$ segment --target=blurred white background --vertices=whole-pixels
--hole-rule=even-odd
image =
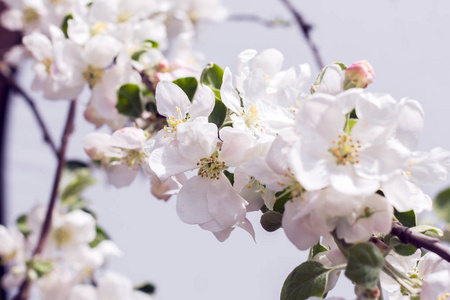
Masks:
[[[307,253],[298,251],[287,239],[282,230],[269,234],[261,229],[259,223],[260,213],[252,213],[249,217],[256,230],[256,244],[244,230],[236,229],[225,243],[218,242],[212,234],[195,226],[184,224],[178,218],[175,211],[175,198],[166,203],[152,198],[149,191],[149,183],[142,177],[127,188],[117,189],[106,184],[104,174],[100,171],[95,173],[99,183],[87,191],[86,196],[99,218],[100,225],[105,228],[125,254],[122,258],[113,260],[108,267],[129,277],[136,283],[150,281],[157,285],[157,300],[228,300],[232,299],[265,300],[278,299],[283,282],[291,270],[306,259]],[[355,0],[339,1],[324,0],[306,1],[293,0],[294,4],[314,27],[312,34],[326,63],[339,61],[348,64],[363,59],[369,60],[376,72],[375,82],[369,87],[370,91],[391,93],[395,98],[410,97],[420,101],[425,111],[425,128],[419,150],[428,150],[438,146],[450,149],[450,79],[450,1],[390,0],[366,1]],[[29,109],[21,99],[14,98],[9,115],[7,165],[7,222],[12,225],[18,215],[27,212],[35,205],[48,203],[56,162],[44,140]],[[285,56],[285,68],[307,62],[311,64],[314,76],[318,73],[313,57],[303,37],[295,25],[288,28],[266,28],[253,23],[241,22],[226,22],[221,24],[203,25],[197,49],[206,54],[207,60],[235,69],[236,54],[245,49],[252,48],[260,51],[271,47],[279,49]],[[232,13],[249,13],[268,18],[293,19],[279,0],[223,0]],[[54,139],[59,141],[67,110],[65,101],[51,102],[38,99],[39,107],[48,123]],[[79,107],[76,128],[69,145],[68,158],[88,160],[81,147],[81,139],[94,128],[82,119],[83,102]],[[329,294],[354,299],[352,285],[342,276],[337,287]],[[20,72],[23,87],[29,87],[30,81],[27,69]],[[444,186],[425,189],[433,196]]]

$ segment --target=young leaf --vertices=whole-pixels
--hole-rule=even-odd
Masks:
[[[283,286],[280,299],[283,300],[303,300],[313,296],[320,297],[324,295],[326,288],[329,274],[332,270],[317,262],[313,261],[308,261],[296,267],[289,275]]]
[[[218,65],[211,63],[206,66],[201,75],[200,80],[201,84],[205,85],[209,87],[214,91],[220,91],[220,89],[222,85],[222,81],[224,72],[222,68],[221,69]],[[219,96],[220,98],[220,94],[219,92]]]
[[[68,38],[68,21],[72,19],[73,19],[73,15],[71,14],[69,14],[65,16],[62,23],[61,28],[62,31],[65,37]]]
[[[198,83],[196,78],[192,77],[187,77],[183,78],[180,78],[176,80],[173,81],[173,83],[179,86],[186,94],[191,102],[192,102],[194,96],[197,89]]]
[[[402,223],[402,225],[408,227],[412,227],[416,226],[416,217],[414,211],[412,210],[405,212],[403,212],[401,213],[396,210],[395,209],[394,214],[395,216],[400,223]]]
[[[348,264],[345,273],[347,277],[358,285],[362,286],[368,289],[375,289],[378,283],[380,271],[384,263],[384,258],[382,252],[372,243],[359,243],[352,245],[349,249]]]
[[[282,213],[284,213],[284,206],[286,202],[290,200],[290,193],[286,193],[285,191],[290,188],[288,186],[285,190],[275,193],[276,201],[274,204],[273,210]],[[283,194],[284,193],[285,195],[280,198],[277,198]]]
[[[109,240],[110,238],[108,235],[101,227],[97,226],[96,227],[96,236],[94,240],[89,244],[91,248],[93,248],[97,247],[99,243],[105,240]]]
[[[92,185],[97,181],[91,177],[89,168],[80,168],[73,171],[68,174],[71,178],[70,182],[65,186],[61,194],[61,204],[66,206],[70,206],[79,201],[80,196],[83,191],[87,188]]]
[[[450,223],[450,188],[439,193],[436,197],[433,204],[436,213],[439,218],[446,221],[446,222]]]
[[[35,260],[31,260],[26,263],[28,267],[30,269],[35,271],[37,276],[39,278],[49,273],[53,270],[53,265],[49,262]]]
[[[116,107],[119,113],[128,117],[135,119],[140,117],[143,111],[143,105],[141,93],[138,85],[134,84],[125,84],[120,87],[117,93],[117,97],[118,99]]]
[[[425,234],[426,235],[439,238],[444,236],[444,234],[442,230],[436,227],[429,225],[427,225],[423,224],[425,225],[420,225],[410,228],[413,231]]]
[[[16,221],[16,224],[18,228],[22,233],[25,236],[27,236],[31,231],[28,225],[27,220],[27,216],[28,215],[24,214],[20,216],[19,216]]]
[[[65,162],[65,168],[71,171],[73,171],[77,169],[84,168],[88,168],[88,165],[84,162],[76,160],[70,160]]]
[[[395,247],[394,246],[394,251],[398,254],[404,256],[409,256],[414,254],[417,250],[418,249],[414,246],[410,244],[401,244]]]
[[[328,249],[324,246],[320,244],[320,242],[317,243],[317,244],[313,246],[310,250],[309,256],[309,260],[313,258],[313,257],[319,253],[328,251],[330,249]]]
[[[227,116],[227,108],[223,103],[221,100],[216,99],[215,101],[215,105],[213,110],[208,118],[208,121],[217,125],[218,128],[220,128],[224,122]]]

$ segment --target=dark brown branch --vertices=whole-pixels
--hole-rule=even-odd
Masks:
[[[423,248],[428,250],[438,255],[442,258],[450,262],[450,248],[441,243],[440,239],[430,237],[420,233],[413,231],[407,227],[402,226],[399,222],[393,222],[392,227],[391,233],[399,238],[402,242],[411,244],[419,248]]]
[[[41,129],[43,134],[44,140],[50,147],[56,156],[59,156],[58,151],[52,139],[42,118],[40,113],[37,108],[32,98],[19,86],[18,86],[14,80],[11,76],[9,67],[3,62],[0,65],[0,74],[10,87],[16,92],[22,96],[30,107]]]
[[[52,215],[57,201],[58,189],[65,163],[65,156],[69,137],[73,130],[77,99],[71,100],[69,111],[61,141],[61,148],[58,154],[58,164],[54,180],[49,204],[47,210],[45,220],[40,234],[40,238],[38,244],[33,253],[33,257],[37,256],[42,252],[51,229],[52,221]],[[29,298],[29,291],[31,284],[28,277],[22,284],[17,295],[12,300],[25,300]]]
[[[324,64],[318,49],[314,41],[311,36],[312,25],[311,25],[305,21],[303,17],[300,13],[293,5],[289,0],[280,0],[285,6],[292,14],[293,15],[300,30],[303,34],[307,42],[313,53],[316,63],[319,68],[319,69],[323,69],[324,65]]]
[[[287,27],[293,25],[288,21],[286,21],[281,19],[275,18],[277,19],[266,19],[261,17],[257,15],[247,14],[233,14],[228,17],[228,21],[236,21],[253,22],[266,27]]]

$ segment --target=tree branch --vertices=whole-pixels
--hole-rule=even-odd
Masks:
[[[402,242],[411,244],[419,248],[423,248],[433,252],[449,262],[450,262],[450,248],[441,243],[440,239],[430,237],[420,233],[412,231],[407,227],[402,226],[400,222],[393,222],[392,227],[391,233],[399,238]]]
[[[314,41],[311,36],[312,25],[306,22],[303,17],[300,13],[293,5],[289,0],[280,0],[285,6],[292,14],[293,15],[298,26],[300,30],[303,34],[307,42],[313,53],[316,63],[320,70],[324,68],[324,64],[318,49]]]
[[[56,156],[58,157],[59,152],[55,145],[39,112],[32,98],[19,86],[16,83],[11,76],[9,67],[4,62],[0,62],[0,74],[9,86],[16,92],[22,96],[30,107],[42,131],[44,137],[44,141],[48,144]]]
[[[272,28],[275,27],[287,27],[293,25],[288,21],[286,21],[278,18],[272,19],[266,19],[261,17],[257,15],[247,14],[233,14],[229,16],[228,21],[236,21],[253,22],[263,26]]]
[[[71,100],[69,111],[61,141],[61,148],[58,154],[58,164],[53,184],[50,200],[47,210],[45,220],[41,232],[38,244],[33,253],[33,257],[38,256],[43,250],[51,228],[52,222],[52,215],[57,201],[58,189],[65,163],[65,156],[69,137],[73,130],[77,99]],[[12,300],[25,300],[29,298],[29,289],[32,286],[28,277],[22,284],[17,295]]]

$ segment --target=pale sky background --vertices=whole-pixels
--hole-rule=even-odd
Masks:
[[[261,229],[259,223],[260,212],[248,215],[255,228],[257,243],[243,230],[236,229],[225,243],[218,242],[212,234],[195,226],[182,223],[175,213],[175,198],[166,203],[150,197],[148,182],[141,177],[128,188],[118,189],[106,184],[103,172],[97,171],[95,175],[100,182],[85,193],[94,211],[98,214],[100,225],[105,228],[125,254],[123,258],[113,260],[108,267],[129,277],[136,283],[151,281],[157,286],[157,300],[271,300],[278,299],[283,282],[293,268],[306,260],[307,253],[298,251],[287,239],[283,231],[268,233]],[[365,1],[358,0],[340,1],[333,0],[293,1],[295,4],[314,27],[313,36],[326,63],[339,61],[348,64],[363,59],[369,60],[376,72],[375,83],[370,86],[369,91],[391,93],[395,98],[410,97],[420,101],[425,111],[425,129],[418,150],[427,150],[440,146],[450,150],[450,94],[448,90],[450,83],[450,1],[391,0]],[[11,225],[19,214],[26,213],[35,205],[48,203],[56,162],[49,149],[42,141],[42,136],[28,108],[21,99],[14,99],[10,110],[7,162],[7,177],[8,221]],[[255,24],[242,22],[225,23],[202,27],[203,31],[199,39],[198,49],[204,52],[208,60],[235,69],[236,56],[240,51],[250,48],[260,51],[271,47],[279,49],[285,56],[284,68],[307,62],[311,64],[314,76],[318,73],[311,53],[297,27],[270,29]],[[290,20],[291,16],[277,0],[224,0],[225,5],[234,13],[250,13],[269,18],[279,17]],[[48,123],[55,140],[59,141],[68,103],[39,100],[38,104]],[[68,158],[88,160],[81,147],[81,139],[94,128],[84,121],[81,114],[84,103],[79,106],[75,133],[69,142]],[[342,275],[337,287],[329,294],[354,299],[353,287]],[[425,189],[433,196],[447,185]],[[29,86],[29,78],[23,81],[23,86]]]

